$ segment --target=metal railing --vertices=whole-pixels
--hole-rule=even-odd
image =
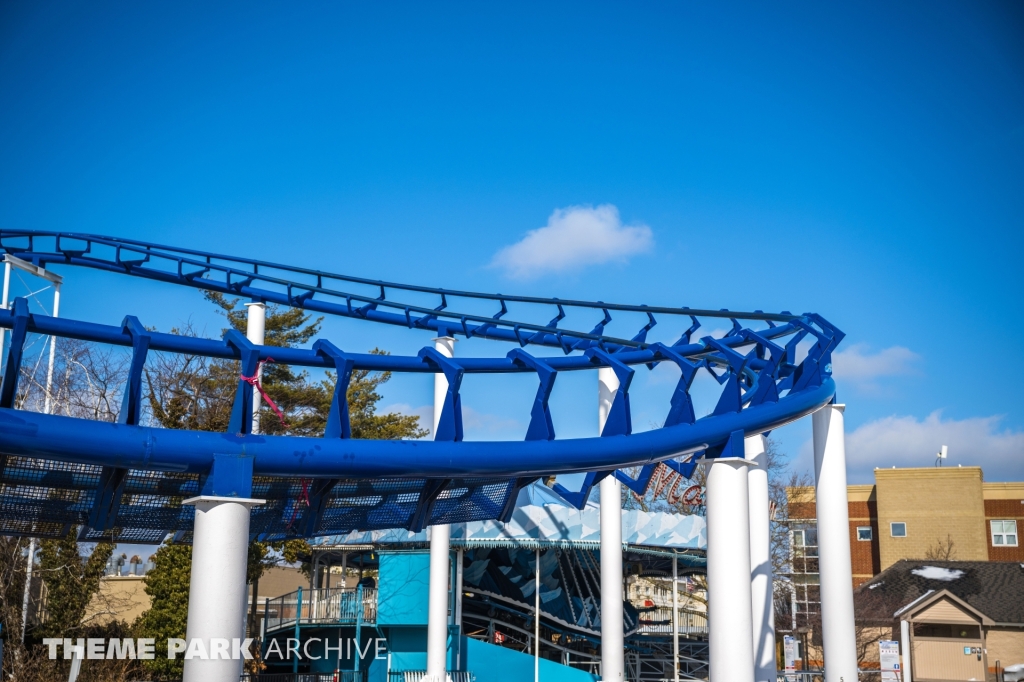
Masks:
[[[476,679],[474,673],[467,671],[447,671],[445,680],[434,678],[428,678],[426,671],[389,671],[389,682],[475,682]]]
[[[640,613],[639,622],[636,632],[643,634],[672,634],[672,607],[659,607],[653,610]],[[707,612],[696,611],[680,607],[678,619],[678,634],[683,635],[708,635]]]
[[[376,623],[377,611],[377,589],[361,587],[353,588],[340,587],[306,590],[300,589],[295,592],[264,601],[264,617],[265,629],[267,633],[297,625],[372,624]]]
[[[338,671],[329,673],[275,673],[245,674],[240,678],[240,682],[367,682],[367,671]]]
[[[777,671],[777,682],[825,682],[825,674],[823,670],[810,670],[802,671],[799,670],[795,671]],[[860,682],[879,682],[881,679],[881,671],[877,669],[859,669],[857,672],[857,680]]]

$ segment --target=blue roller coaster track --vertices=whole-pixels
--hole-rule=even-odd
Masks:
[[[844,334],[817,314],[766,313],[632,305],[467,292],[392,283],[124,239],[83,234],[0,229],[0,252],[45,268],[52,265],[85,267],[312,311],[450,336],[507,341],[519,345],[503,357],[446,358],[430,346],[411,356],[351,353],[322,338],[307,348],[260,347],[231,329],[220,340],[154,332],[129,315],[119,327],[34,314],[22,298],[0,313],[0,326],[11,334],[0,389],[0,533],[59,537],[78,527],[80,538],[154,542],[171,531],[180,542],[189,540],[194,510],[180,501],[198,495],[256,497],[267,503],[252,509],[251,535],[273,540],[402,526],[414,530],[433,524],[509,517],[519,489],[542,476],[586,472],[581,490],[555,489],[572,503],[582,507],[594,485],[610,474],[642,494],[661,463],[690,478],[698,457],[742,456],[743,435],[766,432],[817,410],[835,397],[830,357]],[[163,429],[143,424],[144,367],[150,350],[239,361],[242,376],[253,376],[260,360],[337,372],[338,380],[323,438],[251,434],[252,387],[240,378],[227,433]],[[25,345],[29,333],[130,348],[132,356],[117,424],[15,408]],[[434,441],[352,439],[345,390],[355,370],[445,374],[449,385]],[[460,389],[465,374],[535,373],[539,382],[524,442],[464,441]],[[558,373],[611,367],[620,383],[600,438],[556,439],[548,402]],[[652,367],[662,362],[674,363],[681,372],[663,428],[632,434],[628,389],[637,365]],[[697,419],[689,389],[702,369],[723,386],[718,403],[710,415]],[[647,342],[657,318],[683,320],[688,327],[675,343]],[[642,315],[645,324],[629,340],[604,334],[614,314]],[[702,318],[724,318],[733,325],[722,338],[698,337]],[[509,305],[533,318],[549,310],[555,316],[547,323],[510,320]],[[596,318],[590,331],[562,326],[568,315]],[[562,356],[529,354],[530,347],[560,349]],[[478,313],[490,305],[493,315]]]

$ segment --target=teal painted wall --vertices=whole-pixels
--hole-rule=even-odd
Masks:
[[[304,656],[302,660],[309,666],[309,672],[322,673],[329,673],[337,670],[354,670],[354,658],[358,655],[353,641],[355,633],[355,627],[345,627],[333,629],[304,628],[302,634]],[[378,638],[385,639],[373,627],[362,627],[359,650],[365,654],[361,663],[361,668],[373,671],[377,667],[387,668],[387,644],[385,640],[380,651],[376,648]],[[308,659],[304,653],[309,653]]]
[[[411,552],[379,553],[378,605],[378,625],[382,626],[403,625],[427,625],[429,585],[429,551]]]
[[[477,682],[523,682],[533,680],[534,662],[533,656],[495,645],[467,638],[465,644],[464,655],[466,659],[465,669],[473,673]],[[594,682],[600,678],[585,672],[541,658],[539,668],[540,682]]]
[[[427,631],[425,627],[390,627],[387,632],[391,656],[391,668],[396,671],[413,670],[426,670],[426,662]]]

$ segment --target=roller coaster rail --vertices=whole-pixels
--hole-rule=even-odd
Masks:
[[[187,540],[193,511],[174,502],[195,494],[266,499],[268,504],[252,510],[251,535],[267,539],[396,527],[415,529],[439,523],[509,517],[518,489],[541,476],[587,472],[579,492],[555,486],[564,498],[582,508],[593,486],[612,473],[637,493],[644,491],[661,462],[689,478],[700,452],[706,457],[742,456],[744,434],[762,433],[809,414],[834,398],[830,356],[844,334],[817,314],[717,311],[485,294],[397,284],[129,240],[70,233],[0,230],[0,252],[35,264],[85,267],[339,316],[433,332],[439,336],[477,337],[518,343],[505,357],[449,359],[430,346],[411,356],[350,353],[321,338],[308,349],[256,345],[232,329],[221,340],[154,332],[129,315],[119,327],[31,313],[24,298],[0,313],[0,328],[11,329],[5,367],[20,367],[27,334],[34,333],[131,348],[132,357],[118,424],[14,409],[21,373],[6,371],[0,384],[0,534],[59,535],[78,525],[84,538],[150,539],[168,530]],[[238,360],[242,376],[253,377],[260,361],[337,371],[338,380],[323,438],[251,434],[252,387],[240,378],[226,434],[158,428],[142,424],[143,372],[149,351]],[[449,385],[434,441],[386,441],[352,439],[345,392],[354,370],[445,374]],[[536,373],[539,382],[525,441],[464,441],[460,389],[464,374]],[[548,401],[558,373],[611,367],[620,383],[601,437],[556,440]],[[674,363],[681,372],[663,428],[633,434],[628,391],[637,365],[652,367],[662,362]],[[724,388],[713,413],[697,420],[689,390],[700,370],[706,371]],[[645,313],[647,322],[630,340],[604,335],[613,313]],[[658,315],[688,320],[689,328],[672,344],[647,341]],[[506,319],[509,304],[557,313],[547,325]],[[558,327],[570,312],[600,311],[603,317],[590,331]],[[733,327],[721,338],[694,338],[704,317],[730,319]],[[453,311],[448,304],[456,300],[495,302],[501,308],[492,316]],[[401,294],[438,297],[436,308],[399,301]],[[377,297],[333,288],[342,283],[377,289]],[[528,346],[561,348],[562,357],[528,354]],[[797,348],[806,338],[810,347],[801,358]]]

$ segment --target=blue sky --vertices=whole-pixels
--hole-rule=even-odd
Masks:
[[[3,3],[0,17],[0,226],[96,232],[299,264],[345,273],[454,288],[696,307],[820,312],[849,334],[835,365],[847,416],[850,481],[870,483],[872,466],[930,466],[941,443],[950,445],[950,464],[982,464],[987,480],[1024,480],[1024,411],[1014,361],[1024,353],[1021,293],[1024,289],[1024,8],[1014,3],[701,4],[515,3],[235,3],[75,3]],[[196,292],[58,267],[67,276],[62,315],[116,323],[128,312],[164,329],[189,319],[215,336],[221,325]],[[522,437],[533,386],[513,383],[467,385],[467,427],[472,437]],[[596,432],[592,377],[560,378],[554,404],[561,436]],[[430,336],[333,321],[324,330],[342,348],[415,352]],[[635,422],[643,429],[663,418],[671,381],[657,373],[638,377]],[[392,381],[384,404],[421,414],[430,401],[430,385],[418,377]],[[807,466],[809,422],[776,432],[798,469]],[[569,234],[573,257],[553,260],[544,240]],[[505,354],[472,342],[458,352]],[[530,230],[550,229],[519,246]]]

